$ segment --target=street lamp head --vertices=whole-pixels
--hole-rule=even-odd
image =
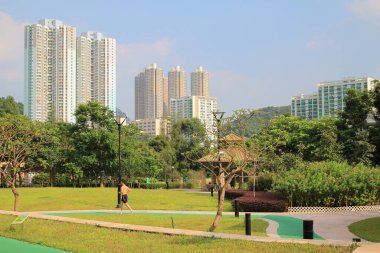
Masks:
[[[220,120],[222,119],[225,113],[226,112],[217,111],[213,111],[215,112],[212,112],[215,119]]]
[[[119,125],[124,125],[125,121],[126,123],[127,117],[125,116],[116,115],[114,119],[115,123]]]

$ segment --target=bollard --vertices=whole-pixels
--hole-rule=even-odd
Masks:
[[[213,187],[211,187],[210,189],[211,195],[212,198],[213,196]]]
[[[313,220],[303,220],[303,239],[313,239]]]
[[[251,235],[251,214],[249,213],[245,213],[245,234],[247,235]]]
[[[235,217],[239,217],[239,205],[237,200],[234,201],[235,216]]]

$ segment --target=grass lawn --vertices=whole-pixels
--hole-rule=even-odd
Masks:
[[[74,252],[105,252],[109,253],[118,252],[181,252],[189,252],[193,253],[200,252],[250,252],[271,253],[275,252],[288,253],[328,253],[347,253],[351,250],[347,247],[317,246],[316,245],[294,244],[265,243],[248,241],[232,240],[227,240],[208,238],[184,236],[175,236],[138,232],[127,232],[113,229],[99,228],[92,226],[50,221],[31,219],[26,220],[23,229],[18,228],[14,230],[10,230],[10,223],[16,218],[13,216],[0,215],[0,236],[9,237]]]
[[[203,231],[207,231],[209,227],[212,223],[214,218],[213,216],[185,215],[161,215],[139,214],[131,214],[127,213],[122,215],[118,214],[84,215],[74,214],[76,215],[64,215],[69,217],[103,221],[141,225],[163,227],[172,228],[172,219],[173,217],[174,228]],[[245,227],[244,218],[223,217],[220,222],[220,223],[215,232],[238,234],[245,234]],[[266,236],[266,229],[269,224],[265,221],[257,219],[252,219],[251,221],[252,235],[261,236]]]
[[[371,218],[356,222],[352,224],[348,227],[351,232],[359,237],[372,242],[380,242],[380,217],[374,217],[376,218]]]
[[[61,210],[78,210],[111,209],[115,207],[117,203],[117,188],[48,188],[18,188],[20,195],[20,211],[38,211]],[[160,189],[156,190],[138,189],[132,189],[129,198],[130,205],[137,210],[179,210],[216,211],[217,203],[217,196],[212,197],[208,194],[202,193],[195,193],[173,190]],[[13,210],[13,203],[14,199],[11,190],[7,188],[0,189],[0,210]],[[230,201],[226,199],[224,211],[233,211]]]

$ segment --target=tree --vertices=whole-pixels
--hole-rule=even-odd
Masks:
[[[73,149],[72,157],[76,164],[75,171],[77,171],[77,168],[82,168],[84,176],[88,178],[101,178],[100,184],[103,184],[102,177],[104,173],[113,174],[115,165],[117,143],[115,127],[113,123],[113,113],[107,107],[103,106],[96,102],[89,102],[86,104],[81,104],[76,111],[75,114],[77,121],[72,127],[71,132]],[[70,164],[69,168],[74,168]],[[79,175],[82,173],[76,173]]]
[[[21,176],[22,168],[24,166],[26,157],[34,150],[38,148],[40,144],[40,134],[34,124],[30,120],[23,116],[20,116],[8,114],[0,118],[0,164],[2,164],[0,171],[3,178],[5,178],[8,185],[11,189],[14,196],[14,211],[19,211],[19,194],[16,188],[16,178]]]
[[[163,176],[167,182],[168,179],[168,174],[171,168],[175,162],[175,151],[171,144],[170,140],[167,136],[159,135],[149,141],[149,146],[153,148],[164,162],[162,167],[163,169]]]
[[[209,228],[209,231],[214,231],[218,225],[222,216],[226,190],[234,177],[243,173],[250,175],[256,172],[257,162],[261,159],[255,151],[255,147],[248,145],[246,141],[246,138],[231,134],[231,125],[240,125],[237,129],[241,130],[240,134],[244,137],[244,131],[246,128],[246,124],[253,114],[252,111],[241,110],[235,111],[232,116],[227,118],[218,120],[215,131],[208,136],[218,136],[217,140],[210,140],[211,144],[208,150],[208,155],[199,158],[200,153],[188,153],[186,156],[190,161],[195,162],[210,172],[216,179],[216,187],[218,191],[218,206],[216,215],[213,222]]]
[[[341,114],[341,118],[346,121],[346,124],[355,128],[360,128],[364,127],[366,119],[368,115],[372,110],[373,102],[371,95],[366,91],[361,92],[355,89],[351,89],[347,91],[347,96],[344,98],[345,106],[344,110]]]
[[[191,160],[187,159],[187,157],[201,157],[206,153],[209,146],[210,141],[207,134],[206,130],[198,118],[191,118],[189,119],[184,119],[176,122],[173,126],[171,134],[171,144],[175,151],[175,156],[176,166],[182,174],[182,175],[186,175],[189,169],[199,169],[199,164]]]
[[[22,104],[15,102],[14,98],[12,96],[8,96],[5,98],[0,97],[0,116],[2,116],[6,114],[19,115],[23,113],[22,110]]]
[[[342,119],[336,123],[339,129],[339,136],[340,140],[343,145],[344,156],[349,163],[353,165],[360,163],[370,165],[373,157],[373,153],[375,150],[375,145],[372,144],[370,134],[371,132],[366,124],[366,120],[368,116],[372,111],[374,104],[376,105],[376,88],[374,93],[370,93],[366,90],[362,92],[352,89],[348,91],[348,93],[344,100],[346,106],[340,117]]]

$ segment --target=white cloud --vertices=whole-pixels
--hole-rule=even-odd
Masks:
[[[145,67],[151,63],[156,62],[159,64],[166,60],[166,59],[172,52],[175,44],[174,41],[165,38],[157,40],[151,43],[144,43],[140,42],[136,43],[126,43],[118,44],[117,49],[117,60],[118,68],[123,72],[121,73],[137,74]]]
[[[312,50],[318,47],[318,45],[317,41],[313,40],[311,40],[307,42],[305,46],[306,49],[311,50]]]
[[[377,72],[380,73],[380,64],[377,68]]]
[[[13,82],[18,82],[22,86],[23,74],[23,57],[24,27],[25,23],[14,20],[9,14],[0,11],[0,62],[1,66],[0,73],[0,79],[2,86],[9,86],[9,89],[20,89],[22,87],[12,87],[16,84]]]
[[[348,10],[350,11],[356,16],[360,18],[369,19],[376,19],[380,18],[380,1],[378,0],[353,0],[352,2],[347,5]]]
[[[117,95],[118,93],[117,103],[118,107],[127,113],[131,117],[133,118],[134,98],[134,77],[146,67],[155,61],[160,66],[168,62],[173,55],[173,51],[175,46],[175,42],[167,38],[162,38],[149,43],[144,42],[124,43],[117,44]]]

